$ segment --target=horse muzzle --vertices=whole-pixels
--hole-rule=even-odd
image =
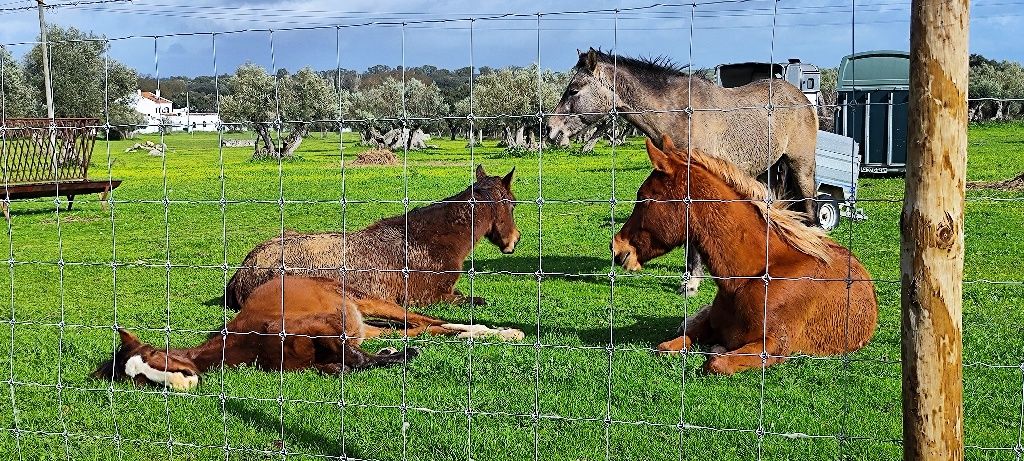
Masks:
[[[621,266],[628,271],[638,271],[643,268],[637,257],[636,249],[628,242],[616,236],[612,243],[611,248],[615,263]]]
[[[515,239],[509,244],[501,248],[501,252],[504,254],[510,254],[514,253],[515,249],[520,241],[521,237],[520,235],[516,235]]]

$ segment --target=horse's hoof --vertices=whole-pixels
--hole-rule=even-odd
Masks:
[[[398,349],[391,347],[387,347],[383,348],[378,351],[378,355],[393,355],[398,353]]]
[[[674,354],[683,352],[692,346],[692,342],[689,337],[683,335],[661,343],[656,347],[658,355]]]
[[[420,354],[420,349],[416,347],[409,347],[404,350],[405,352],[404,356],[407,360],[412,359],[416,357]]]
[[[708,374],[731,375],[735,373],[734,369],[727,358],[722,356],[712,356],[704,363],[703,368],[704,372]]]
[[[467,304],[469,304],[475,306],[487,306],[488,304],[486,300],[484,298],[480,297],[472,297],[467,300]]]
[[[517,329],[509,328],[502,328],[498,330],[497,334],[502,340],[507,341],[521,341],[525,339],[525,335],[523,331]]]
[[[672,341],[668,341],[662,343],[658,345],[656,349],[656,353],[663,356],[668,355],[672,355],[677,354],[682,352],[682,350],[677,348],[672,344]]]

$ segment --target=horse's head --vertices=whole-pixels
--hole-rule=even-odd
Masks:
[[[199,383],[198,368],[191,360],[143,343],[131,333],[123,329],[118,329],[121,344],[113,358],[101,364],[90,376],[101,379],[131,380],[140,385],[150,384],[161,386],[166,385],[175,390],[189,390]]]
[[[637,191],[637,201],[631,214],[612,241],[612,249],[616,263],[631,271],[640,270],[643,264],[685,243],[685,224],[680,217],[685,216],[684,204],[677,200],[685,194],[685,175],[677,175],[676,172],[686,168],[682,160],[684,155],[677,152],[669,136],[664,136],[662,140],[664,152],[658,148],[647,138],[647,151],[654,169]]]
[[[572,136],[607,117],[612,108],[614,93],[612,87],[612,69],[601,61],[603,54],[592,48],[586,52],[580,53],[578,62],[573,69],[573,74],[561,98],[554,111],[554,115],[549,116],[547,127],[549,139],[553,141]]]
[[[488,240],[495,245],[505,254],[513,253],[521,235],[514,220],[515,197],[511,188],[515,167],[505,177],[487,176],[481,164],[476,171],[476,181],[473,186],[474,198],[492,207],[493,216],[485,235]]]

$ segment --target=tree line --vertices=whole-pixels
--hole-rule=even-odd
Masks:
[[[215,79],[222,87],[213,86],[209,77],[186,78],[176,77],[160,82],[161,95],[196,112],[210,111],[209,91],[220,97],[219,111],[222,121],[234,127],[250,129],[257,134],[256,156],[290,157],[312,129],[330,131],[340,129],[339,120],[344,120],[344,127],[359,133],[361,144],[390,149],[418,149],[426,147],[427,133],[468,138],[472,144],[485,137],[498,139],[499,145],[511,149],[531,149],[542,143],[537,113],[552,111],[568,81],[567,74],[531,67],[482,68],[474,75],[471,85],[469,67],[453,70],[424,66],[406,69],[377,65],[362,73],[349,70],[316,71],[307,67],[293,73],[281,68],[273,76],[260,66],[248,63],[241,66],[232,74]],[[155,89],[156,79],[142,77],[139,86],[144,90]]]
[[[110,46],[104,37],[73,28],[49,26],[47,33],[50,44],[48,49],[54,112],[55,117],[96,118],[112,126],[111,135],[123,136],[145,122],[144,116],[134,110],[133,99],[138,87],[138,73],[133,69],[106,56]],[[37,44],[20,61],[13,58],[8,50],[0,48],[0,97],[3,118],[44,117],[47,112],[46,108],[41,45]]]
[[[113,135],[125,135],[146,121],[132,106],[136,90],[157,91],[179,108],[187,107],[191,112],[219,112],[223,121],[233,128],[253,130],[257,136],[256,155],[291,156],[311,130],[333,131],[339,128],[337,119],[359,134],[363,144],[392,149],[426,147],[426,133],[454,138],[463,137],[473,144],[487,137],[510,149],[533,149],[543,144],[537,113],[552,111],[568,81],[569,73],[527,67],[446,69],[428,65],[408,68],[375,65],[362,72],[348,69],[314,70],[306,67],[294,73],[282,68],[272,75],[256,64],[243,64],[232,75],[156,78],[143,75],[106,55],[110,47],[104,37],[73,28],[48,27],[54,105],[57,117],[94,117],[111,124]],[[1017,62],[991,60],[979,55],[970,56],[970,98],[993,98],[970,102],[969,114],[972,121],[1024,119],[1024,102],[1007,100],[1024,98],[1024,68]],[[0,49],[0,94],[4,118],[45,116],[41,47],[37,44],[21,59],[14,59],[6,49]],[[835,103],[836,68],[822,68],[820,116],[824,130],[832,123],[829,105]],[[612,123],[603,123],[576,138],[587,148],[604,135],[614,142],[625,133],[607,134]]]

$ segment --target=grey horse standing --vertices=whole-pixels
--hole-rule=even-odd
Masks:
[[[800,90],[783,80],[760,80],[737,88],[723,88],[660,60],[642,60],[610,54],[592,48],[580,54],[574,73],[554,112],[548,122],[548,137],[554,141],[572,135],[601,120],[614,110],[659,145],[664,134],[672,138],[677,146],[697,149],[730,161],[751,176],[766,181],[768,169],[777,164],[787,167],[796,193],[803,200],[809,220],[815,214],[815,153],[818,122],[814,109]],[[703,271],[698,251],[688,251],[687,268],[692,277],[681,289],[688,296],[696,293]]]

